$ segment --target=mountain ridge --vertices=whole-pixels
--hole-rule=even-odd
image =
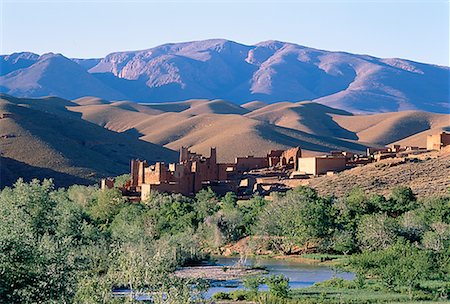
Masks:
[[[430,112],[450,113],[450,67],[422,63],[398,58],[378,58],[373,56],[353,54],[346,52],[332,52],[275,40],[264,41],[253,45],[247,45],[224,39],[207,40],[165,44],[144,50],[113,52],[103,58],[85,59],[70,59],[58,54],[39,55],[27,52],[0,56],[1,71],[0,78],[0,91],[20,97],[39,97],[50,95],[71,99],[87,96],[95,96],[110,100],[129,100],[137,102],[163,102],[196,99],[222,99],[231,101],[239,105],[255,101],[274,103],[282,101],[312,101],[355,113],[376,113],[409,110],[422,110]],[[58,56],[63,68],[49,69],[40,63]],[[58,82],[61,78],[77,84],[69,88]],[[71,66],[68,61],[76,64]]]

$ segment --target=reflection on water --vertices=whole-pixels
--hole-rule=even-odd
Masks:
[[[248,265],[256,265],[265,267],[269,271],[268,275],[279,275],[281,274],[289,278],[289,283],[292,288],[298,288],[311,286],[315,283],[330,279],[335,276],[350,280],[356,276],[352,273],[346,272],[338,272],[330,267],[313,264],[306,264],[287,260],[264,258],[248,258],[245,264]],[[240,280],[230,280],[228,281],[212,283],[211,287],[206,294],[206,298],[210,298],[215,292],[227,292],[239,289],[244,289]],[[239,260],[239,258],[227,257],[216,257],[217,265],[224,266],[234,266]],[[267,290],[267,286],[262,285],[260,290]]]

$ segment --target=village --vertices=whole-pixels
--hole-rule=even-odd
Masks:
[[[194,196],[198,191],[209,187],[215,192],[220,195],[230,192],[235,192],[239,199],[247,199],[256,194],[267,196],[272,192],[284,192],[297,186],[304,185],[306,180],[323,175],[332,175],[345,170],[390,158],[403,157],[410,155],[416,155],[443,148],[450,145],[450,133],[443,132],[427,136],[426,147],[392,145],[388,147],[378,148],[367,148],[366,155],[343,151],[332,151],[328,154],[315,156],[303,157],[301,147],[296,147],[286,150],[270,150],[266,156],[254,156],[236,157],[233,163],[217,163],[217,149],[211,146],[209,158],[191,151],[185,146],[180,149],[179,162],[167,164],[160,162],[149,164],[144,160],[131,159],[130,178],[120,189],[124,195],[132,201],[144,201],[154,192],[178,193],[188,196]],[[113,188],[115,182],[114,178],[101,179],[101,189]]]

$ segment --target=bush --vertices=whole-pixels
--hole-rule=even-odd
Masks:
[[[248,289],[251,292],[255,294],[258,292],[259,288],[260,285],[264,283],[264,278],[260,276],[252,276],[244,278],[243,283],[244,287]]]
[[[342,278],[336,277],[334,277],[330,279],[322,282],[319,282],[313,285],[320,287],[329,287],[340,288],[353,289],[357,287],[355,282],[351,280],[346,280]]]
[[[266,277],[265,282],[266,284],[269,288],[269,293],[275,297],[284,298],[288,298],[290,293],[289,279],[283,275],[270,275],[272,276]]]
[[[398,227],[395,219],[389,217],[385,214],[376,214],[374,215],[364,215],[362,218],[358,227],[357,237],[359,242],[360,248],[363,250],[372,251],[381,249],[385,249],[396,242],[397,236]]]
[[[231,298],[229,294],[225,292],[217,292],[212,295],[212,299],[215,300],[231,300]]]
[[[389,288],[399,290],[404,286],[408,291],[411,298],[412,292],[419,287],[419,283],[423,280],[429,279],[434,276],[435,266],[429,253],[416,247],[412,244],[403,240],[399,240],[396,244],[386,249],[374,252],[368,252],[353,256],[350,260],[350,264],[358,275],[356,276],[368,276],[378,278]]]
[[[416,198],[414,194],[411,189],[411,188],[403,186],[397,186],[392,189],[391,194],[389,201],[390,204],[386,205],[384,210],[380,210],[386,212],[391,215],[397,216],[406,212],[414,209],[417,207]]]
[[[274,237],[273,240],[274,249],[286,253],[290,253],[291,248],[295,245],[299,245],[322,238],[328,237],[331,231],[332,225],[331,209],[332,203],[332,199],[319,197],[316,191],[310,188],[304,187],[300,187],[293,190],[289,191],[283,196],[275,196],[273,201],[268,204],[260,214],[256,231],[261,235]]]
[[[249,293],[243,290],[236,290],[229,293],[231,300],[236,301],[251,300],[252,297],[249,294]]]

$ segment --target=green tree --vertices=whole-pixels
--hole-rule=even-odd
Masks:
[[[113,220],[114,216],[118,214],[125,203],[125,199],[119,190],[115,188],[110,189],[106,189],[102,190],[96,192],[96,196],[89,207],[88,212],[91,217],[104,225],[104,227],[108,227]]]
[[[254,195],[251,199],[247,201],[245,205],[239,206],[239,209],[242,215],[243,219],[243,223],[244,231],[245,235],[250,235],[255,233],[255,227],[258,220],[260,214],[264,208],[267,204],[267,201],[262,197],[258,195]]]
[[[131,179],[131,175],[129,174],[122,174],[124,175],[120,175],[116,177],[115,176],[114,183],[114,187],[119,188],[121,188],[125,186],[127,182],[129,182]]]
[[[233,209],[237,207],[237,197],[235,193],[233,192],[227,192],[221,201],[223,210],[224,209]]]
[[[198,192],[195,197],[195,209],[197,213],[197,218],[198,222],[203,222],[205,218],[212,215],[217,212],[220,208],[219,203],[219,199],[215,193],[214,193],[210,187],[207,190],[203,189]]]
[[[381,210],[393,216],[398,216],[408,211],[415,209],[417,206],[416,198],[411,188],[403,186],[397,186],[392,189],[391,194],[389,200],[389,204],[385,208]]]
[[[272,237],[273,245],[279,250],[289,253],[293,245],[298,245],[328,237],[332,234],[333,229],[332,208],[332,199],[319,197],[313,189],[305,187],[300,187],[294,190],[289,191],[283,196],[278,196],[264,208],[259,217],[257,229],[259,234]]]
[[[123,242],[137,242],[143,239],[146,234],[144,230],[144,221],[143,221],[146,210],[145,205],[135,203],[127,206],[121,209],[119,213],[115,216],[111,224],[110,229],[113,238],[119,240]]]
[[[371,252],[367,252],[354,256],[350,259],[350,263],[359,276],[368,277],[379,277],[388,288],[400,290],[401,287],[406,287],[411,298],[412,292],[419,287],[419,284],[422,280],[429,279],[434,276],[435,267],[430,255],[427,251],[422,250],[407,241],[399,240],[396,244],[383,250]]]

